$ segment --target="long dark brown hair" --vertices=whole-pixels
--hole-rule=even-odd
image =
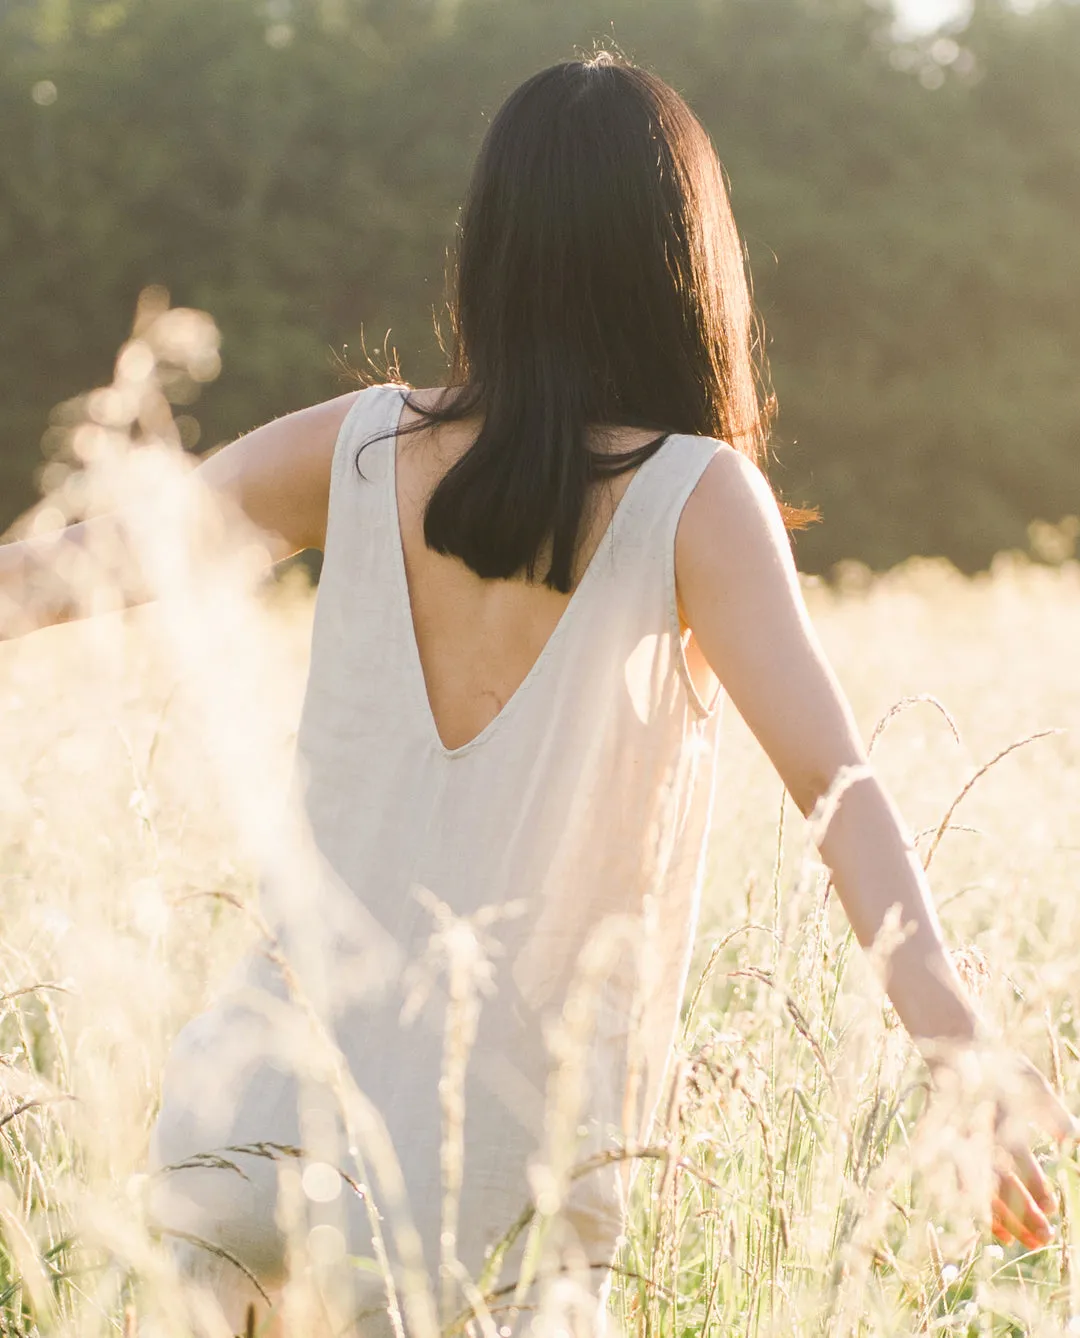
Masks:
[[[758,390],[766,381],[745,263],[719,161],[709,136],[683,99],[660,78],[606,51],[592,59],[563,62],[535,74],[513,92],[497,113],[483,141],[464,203],[450,304],[450,383],[433,409],[407,402],[420,417],[403,432],[481,416],[479,435],[436,485],[423,516],[425,543],[439,553],[458,556],[482,578],[535,577],[542,553],[551,552],[544,583],[564,593],[572,588],[574,560],[591,482],[634,468],[650,456],[670,433],[719,438],[763,464],[774,399]],[[590,424],[655,430],[657,438],[630,452],[592,450],[586,437]],[[814,513],[784,509],[791,528],[807,523]]]

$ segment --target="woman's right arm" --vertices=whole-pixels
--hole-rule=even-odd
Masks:
[[[80,549],[97,538],[99,523],[82,522],[55,532],[7,542],[0,546],[0,640],[5,640],[69,620],[79,615],[79,602],[73,582],[63,574],[73,548]]]
[[[320,548],[324,545],[333,450],[344,419],[360,391],[355,391],[281,417],[208,454],[197,467],[194,475],[222,500],[227,514],[229,502],[262,532],[270,562],[278,562],[306,548]],[[105,514],[49,534],[34,536],[0,545],[0,641],[94,612],[83,582],[93,583],[92,557],[105,553],[121,555],[121,560],[108,562],[109,584],[126,607],[154,598],[142,580],[120,512]],[[81,579],[71,579],[74,569],[81,571]]]

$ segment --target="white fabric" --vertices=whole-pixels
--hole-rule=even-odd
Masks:
[[[296,782],[322,867],[320,883],[290,901],[268,870],[263,900],[287,950],[307,959],[301,975],[332,1011],[334,1031],[356,1083],[379,1110],[399,1158],[409,1210],[433,1277],[439,1268],[443,1205],[440,1158],[444,1129],[439,1093],[448,991],[447,953],[470,939],[436,931],[464,918],[474,925],[490,966],[464,1088],[464,1179],[454,1252],[472,1274],[536,1192],[549,1209],[559,1200],[559,1171],[601,1149],[644,1136],[658,1099],[686,982],[709,827],[719,711],[699,701],[684,661],[675,596],[674,539],[683,505],[718,446],[709,438],[671,435],[631,480],[600,546],[533,669],[489,726],[462,748],[443,747],[430,712],[410,611],[396,505],[393,434],[354,456],[362,441],[398,426],[403,389],[381,385],[360,393],[342,428],[333,459],[325,559],[317,599],[310,670],[297,744]],[[259,1138],[303,1146],[289,1065],[272,1055],[281,1030],[249,1004],[253,984],[277,990],[267,962],[253,958],[238,989],[181,1032],[168,1065],[153,1152],[158,1165]],[[165,1176],[159,1218],[214,1238],[269,1277],[280,1258],[273,1161],[246,1159],[248,1178],[203,1167]],[[620,1227],[624,1176],[614,1164],[575,1179],[557,1238],[594,1265],[609,1260]],[[350,1191],[345,1200],[350,1251],[371,1254],[365,1205]],[[318,1101],[304,1128],[320,1138]],[[381,1205],[396,1259],[394,1214]],[[563,1007],[575,986],[583,990],[581,1007]],[[341,1146],[340,1164],[359,1174]]]

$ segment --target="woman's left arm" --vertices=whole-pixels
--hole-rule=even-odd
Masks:
[[[810,623],[783,522],[768,483],[753,463],[724,446],[707,468],[684,509],[676,540],[676,567],[679,602],[702,651],[741,715],[766,751],[800,810],[809,817],[821,800],[832,816],[817,834],[819,848],[857,938],[868,949],[888,922],[889,913],[898,914],[901,942],[887,955],[885,987],[906,1029],[931,1059],[941,1044],[962,1046],[977,1039],[981,1022],[947,951],[920,860],[895,808],[871,770],[849,706]],[[1019,1226],[1044,1239],[1050,1231],[1043,1211],[1053,1203],[1047,1183],[1031,1158],[1019,1156],[1025,1188]],[[1044,1110],[1050,1109],[1059,1134],[1073,1131],[1073,1121],[1044,1085]]]

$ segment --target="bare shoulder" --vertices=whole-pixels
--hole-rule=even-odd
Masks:
[[[687,621],[692,627],[696,610],[706,601],[713,606],[723,590],[746,596],[762,590],[780,574],[785,584],[795,579],[791,546],[777,502],[765,476],[754,462],[730,446],[721,442],[686,503],[678,526],[675,549],[676,581],[680,605]]]
[[[263,425],[205,456],[197,471],[203,482],[217,491],[231,495],[253,523],[280,542],[273,545],[275,559],[306,548],[321,548],[324,544],[334,450],[345,419],[359,397],[376,388],[364,388],[295,411]]]
[[[736,538],[744,527],[759,528],[763,525],[770,530],[785,533],[779,509],[770,485],[760,468],[744,454],[724,442],[716,441],[715,452],[686,502],[679,525],[678,540],[690,549],[703,541],[716,539],[720,530]]]

